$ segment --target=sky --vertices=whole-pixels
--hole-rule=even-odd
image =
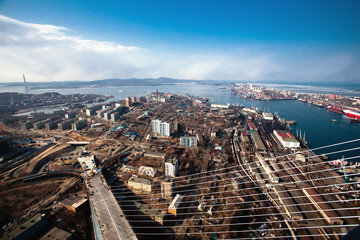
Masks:
[[[63,1],[47,0],[0,0],[0,82],[20,82],[24,73],[28,81],[39,82],[78,80],[94,80],[112,78],[152,78],[165,77],[196,80],[223,80],[261,82],[360,83],[360,1],[262,0],[221,0],[194,1],[180,0],[151,0],[95,1],[91,0]]]

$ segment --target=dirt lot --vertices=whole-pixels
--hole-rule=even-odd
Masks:
[[[48,179],[37,182],[28,182],[24,183],[22,182],[14,183],[9,186],[7,184],[3,183],[0,184],[0,226],[3,226],[12,220],[27,213],[30,210],[38,206],[41,201],[55,194],[62,188],[64,184],[68,184],[68,180],[64,182],[65,179]]]

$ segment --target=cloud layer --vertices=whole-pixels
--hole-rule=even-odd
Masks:
[[[359,57],[353,54],[345,53],[335,53],[330,56],[315,56],[311,54],[299,57],[293,53],[277,52],[261,47],[254,51],[251,47],[242,47],[230,53],[210,51],[214,54],[190,55],[174,55],[170,53],[166,54],[134,46],[126,46],[115,43],[86,39],[72,35],[68,29],[58,26],[26,23],[0,15],[0,82],[6,82],[21,81],[21,77],[24,72],[30,81],[55,81],[78,80],[91,80],[109,78],[129,78],[166,77],[186,79],[198,79],[236,80],[255,81],[279,80],[314,81],[325,81],[329,80],[336,81],[358,79],[360,71],[357,62]]]

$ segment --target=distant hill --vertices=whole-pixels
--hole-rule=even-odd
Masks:
[[[212,85],[223,85],[231,82],[218,81],[212,80],[187,80],[167,78],[162,77],[160,78],[148,78],[140,79],[136,78],[122,79],[116,78],[112,79],[108,79],[88,81],[74,81],[52,82],[27,82],[28,88],[35,88],[40,89],[53,88],[57,89],[62,88],[94,88],[105,87],[128,86],[151,86],[166,85],[189,84]],[[17,82],[15,83],[7,83],[1,84],[8,86],[22,86],[25,84],[22,82]]]

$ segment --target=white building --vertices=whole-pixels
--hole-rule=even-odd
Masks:
[[[211,104],[211,108],[216,108],[229,109],[230,106],[229,105],[215,104]]]
[[[262,115],[264,120],[267,120],[272,121],[273,119],[273,115],[271,113],[263,112]]]
[[[198,147],[197,146],[197,137],[193,136],[182,136],[184,137],[180,137],[180,146]]]
[[[154,177],[156,174],[157,170],[155,168],[151,167],[144,166],[140,166],[138,170],[139,173],[145,175],[152,177]]]
[[[175,158],[170,158],[165,161],[165,176],[174,177],[177,175],[178,171],[178,160]]]
[[[161,120],[157,119],[156,120],[152,120],[152,133],[160,133],[160,126]]]
[[[152,120],[152,133],[158,134],[162,137],[169,137],[170,135],[170,123],[165,122],[161,122],[161,120],[157,119],[156,120]]]
[[[181,202],[183,198],[183,196],[179,194],[177,194],[170,205],[169,204],[168,212],[175,215],[176,217],[178,209]]]
[[[165,122],[161,122],[160,125],[160,136],[165,137],[169,137],[170,135],[170,123]]]
[[[276,137],[280,142],[283,146],[285,148],[299,148],[300,146],[300,142],[295,138],[293,134],[288,131],[282,130],[274,130],[273,132]]]

